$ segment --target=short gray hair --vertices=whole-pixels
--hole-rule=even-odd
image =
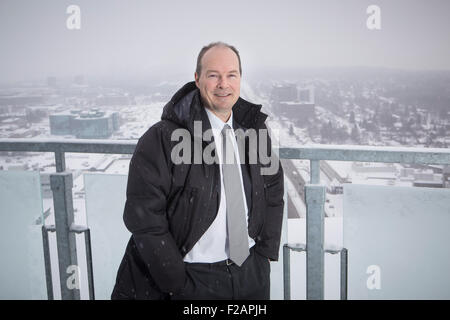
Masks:
[[[206,52],[210,49],[217,46],[220,47],[225,47],[231,49],[237,56],[239,63],[239,72],[241,76],[242,74],[241,61],[239,53],[237,49],[233,46],[220,41],[216,42],[214,42],[207,45],[202,48],[197,58],[196,72],[200,77],[202,65],[201,64],[201,60]]]

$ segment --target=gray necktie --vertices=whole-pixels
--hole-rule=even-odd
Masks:
[[[223,162],[222,167],[226,201],[227,227],[230,259],[240,267],[249,255],[248,233],[242,187],[239,172],[239,163],[232,144],[231,128],[227,123],[222,130],[222,156]]]

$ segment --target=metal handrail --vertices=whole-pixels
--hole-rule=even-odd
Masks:
[[[69,139],[60,140],[52,139],[31,139],[9,138],[7,139],[0,139],[0,151],[23,152],[53,152],[55,156],[56,171],[61,172],[65,171],[65,153],[93,153],[116,154],[132,154],[134,151],[138,140],[97,140]]]
[[[283,159],[326,160],[370,162],[395,163],[424,164],[446,165],[450,163],[450,149],[442,148],[393,147],[342,145],[331,145],[311,144],[293,148],[282,147],[273,149]],[[13,138],[9,139],[2,138],[0,141],[0,151],[48,152],[59,153],[93,153],[116,154],[133,154],[138,140],[132,140],[66,139],[62,140],[52,139],[29,139]]]

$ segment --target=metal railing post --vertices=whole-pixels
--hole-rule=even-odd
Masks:
[[[47,294],[48,300],[54,300],[53,287],[52,277],[51,266],[50,252],[49,243],[48,232],[55,232],[55,227],[53,226],[46,226],[45,223],[42,227],[43,248],[44,254],[44,258],[46,277]]]
[[[56,172],[64,172],[66,169],[65,158],[65,154],[63,151],[57,150],[59,151],[55,151],[55,160]]]
[[[291,298],[290,277],[290,249],[288,244],[284,244],[283,247],[283,272],[284,292],[284,300],[290,300]]]
[[[86,254],[88,278],[89,294],[90,300],[95,300],[94,282],[93,269],[91,242],[90,233],[90,229],[87,229],[85,233],[84,232],[85,242],[85,246]]]
[[[76,234],[70,231],[71,224],[74,224],[74,215],[72,195],[72,189],[73,185],[72,174],[67,172],[50,174],[50,182],[53,195],[55,218],[55,223],[57,242],[57,250],[58,254],[61,294],[62,300],[80,300],[79,279],[76,244]],[[75,266],[76,274],[69,274],[68,267]],[[69,284],[73,279],[76,284]]]
[[[306,233],[307,261],[307,300],[324,300],[324,214],[325,192],[325,187],[320,185],[305,185],[305,194],[307,211],[306,220]]]
[[[340,270],[341,274],[340,279],[341,284],[340,286],[341,290],[340,297],[341,300],[347,300],[348,298],[348,294],[347,296],[348,290],[348,260],[348,251],[346,248],[342,248],[340,255],[341,260],[340,263]]]
[[[302,252],[306,251],[306,245],[301,243],[287,243],[283,245],[283,269],[284,291],[284,300],[290,300],[291,298],[290,272],[290,255],[291,250],[297,252]]]
[[[319,184],[320,182],[320,160],[310,160],[310,184]]]
[[[290,250],[286,251],[286,244],[284,244],[282,250],[282,255],[281,260],[282,258],[283,286],[283,293],[284,291],[283,298],[285,300],[290,300],[290,259],[288,255],[286,258],[286,252],[289,256],[289,251]],[[284,201],[283,216],[283,231],[280,239],[282,244],[288,242],[288,204],[289,200],[288,187],[286,176],[284,176],[284,192],[283,197]],[[289,292],[289,297],[286,296],[286,292]]]

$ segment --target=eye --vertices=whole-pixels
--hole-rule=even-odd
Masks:
[[[214,74],[211,74],[207,77],[211,78],[212,77],[216,77],[218,76]]]

